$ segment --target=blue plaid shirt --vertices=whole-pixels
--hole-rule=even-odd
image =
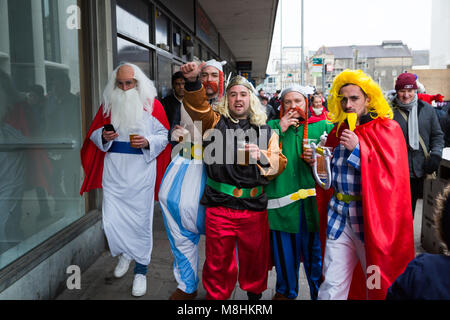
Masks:
[[[340,144],[334,150],[331,166],[332,168],[332,186],[336,192],[347,195],[361,195],[360,149],[359,143],[352,152],[348,150]],[[348,218],[352,229],[356,234],[360,240],[364,242],[363,216],[362,211],[362,201],[352,201],[348,203],[338,200],[334,194],[328,206],[328,220],[327,235],[330,240],[337,240],[342,233]]]

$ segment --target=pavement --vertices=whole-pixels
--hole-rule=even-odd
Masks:
[[[173,258],[163,222],[161,210],[156,202],[154,214],[154,243],[151,261],[147,277],[147,293],[142,297],[136,298],[131,295],[133,278],[133,262],[125,276],[119,279],[114,277],[113,272],[118,260],[105,250],[97,260],[86,270],[81,274],[81,289],[65,289],[55,300],[167,300],[177,287],[172,268]],[[414,230],[416,254],[424,252],[420,243],[420,238],[422,219],[422,199],[417,202],[414,224]],[[296,300],[310,300],[309,287],[305,275],[302,263],[299,280],[299,294]],[[268,284],[268,289],[263,292],[262,300],[271,300],[275,293],[276,281],[276,272],[274,267],[269,273]],[[238,282],[229,300],[248,300],[245,292],[239,288]],[[205,246],[205,240],[203,235],[199,243],[200,263],[199,277],[201,280],[202,267],[205,260],[204,252]],[[197,300],[205,300],[206,293],[200,280]]]

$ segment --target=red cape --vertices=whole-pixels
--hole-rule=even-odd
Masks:
[[[366,267],[376,266],[380,268],[381,285],[379,289],[368,289],[368,298],[372,300],[384,300],[388,289],[398,276],[403,273],[407,265],[415,257],[413,224],[411,208],[409,172],[406,144],[400,126],[393,120],[375,119],[354,129],[359,138],[361,153],[361,174],[363,205],[364,233],[366,257]],[[331,189],[326,191],[317,186],[321,240],[323,254],[326,238],[328,204],[333,193]],[[356,300],[365,299],[366,281],[360,263],[354,271],[350,292],[348,298]],[[335,127],[328,136],[327,146],[336,147],[339,142]],[[339,137],[348,126],[344,123],[339,130]],[[372,270],[368,275],[368,279],[375,274]],[[369,284],[375,282],[369,280]]]
[[[84,181],[80,191],[80,195],[93,189],[102,188],[102,178],[104,159],[106,153],[99,150],[95,144],[90,139],[91,133],[106,124],[110,124],[110,117],[105,118],[103,114],[103,104],[99,109],[89,129],[81,150],[81,160],[85,175]],[[171,147],[169,143],[164,150],[160,154],[157,158],[157,173],[155,187],[155,200],[158,201],[158,194],[160,185],[167,167],[170,162]],[[164,110],[160,102],[155,99],[153,105],[153,110],[152,115],[169,131],[169,124]]]

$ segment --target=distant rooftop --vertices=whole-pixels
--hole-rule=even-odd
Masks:
[[[358,52],[359,57],[374,58],[404,57],[412,57],[412,52],[402,41],[396,40],[390,40],[388,41],[383,41],[381,45],[355,46],[347,46],[325,47],[321,47],[316,53],[316,55],[325,54],[334,55],[335,59],[353,59],[353,49],[360,51]]]

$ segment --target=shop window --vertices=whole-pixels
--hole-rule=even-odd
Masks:
[[[54,1],[46,0],[42,0],[43,31],[44,41],[45,58],[49,61],[60,62],[59,30],[59,21],[58,12],[55,10],[56,4]]]
[[[150,78],[152,78],[151,75],[150,52],[147,48],[140,46],[119,37],[117,38],[118,44],[117,42],[118,50],[118,60],[119,64],[126,62],[134,64],[140,67],[143,72]]]
[[[202,54],[203,50],[201,44],[198,43],[196,47],[195,54],[195,55],[198,59],[202,59]]]
[[[162,99],[167,96],[170,92],[171,88],[172,66],[172,60],[158,54],[157,59],[157,70],[158,68],[157,77],[157,83],[158,97]]]
[[[85,201],[79,194],[81,178],[80,148],[81,143],[80,64],[78,44],[79,32],[66,27],[67,16],[63,15],[68,7],[77,4],[77,0],[59,0],[27,1],[5,0],[0,2],[1,9],[7,11],[8,23],[2,26],[2,38],[5,34],[10,41],[1,49],[10,55],[0,70],[0,254],[0,269],[22,256],[78,219],[85,213]]]
[[[173,53],[179,57],[183,56],[182,55],[182,34],[181,30],[178,26],[174,25],[173,31],[172,33],[172,37]]]
[[[141,0],[136,1],[122,0],[117,0],[116,14],[117,20],[117,31],[120,33],[125,34],[129,37],[145,42],[150,42],[150,30],[149,23],[150,19],[149,10],[148,4],[147,4]]]

